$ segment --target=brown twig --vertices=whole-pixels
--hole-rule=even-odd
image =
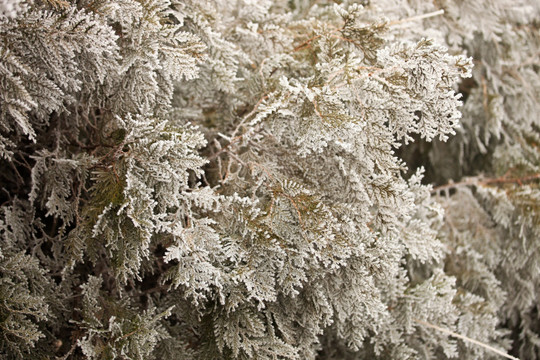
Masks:
[[[516,183],[521,186],[525,183],[539,179],[540,179],[540,174],[535,174],[518,178],[515,177],[511,178],[506,177],[506,173],[504,176],[497,178],[490,178],[482,180],[478,178],[474,178],[459,182],[455,183],[452,183],[435,187],[432,190],[432,192],[437,192],[462,186],[482,185],[497,184],[512,183]]]
[[[323,36],[328,35],[326,34],[318,34],[320,35],[316,35],[308,39],[293,49],[293,52],[296,52],[310,46],[313,41]],[[343,30],[343,27],[339,28],[333,30],[328,34],[332,34],[339,31]]]

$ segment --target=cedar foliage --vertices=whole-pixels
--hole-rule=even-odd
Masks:
[[[10,359],[396,359],[497,358],[494,349],[525,359],[540,359],[540,245],[540,75],[540,6],[533,0],[426,1],[194,0],[0,0],[0,357]]]

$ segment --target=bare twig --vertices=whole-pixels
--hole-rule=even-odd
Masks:
[[[479,341],[475,340],[463,335],[454,332],[449,330],[429,323],[418,319],[414,319],[415,322],[424,326],[440,331],[449,335],[485,348],[486,349],[504,357],[508,359],[519,360],[519,359],[508,354],[489,345]]]
[[[391,26],[400,24],[404,23],[417,21],[437,16],[444,14],[444,10],[440,8],[440,10],[429,13],[419,15],[399,20],[395,20],[388,23]]]
[[[509,178],[505,176],[497,178],[493,178],[483,179],[477,177],[473,178],[460,182],[452,183],[435,187],[433,188],[432,192],[438,192],[462,186],[485,185],[494,184],[515,183],[522,186],[524,182],[525,183],[539,179],[540,179],[540,174],[535,174],[531,175],[518,178]]]
[[[248,114],[244,116],[231,135],[234,141],[236,137],[236,135],[240,129],[240,128],[251,116],[255,114],[258,108],[262,103],[262,102],[268,98],[268,94],[263,94],[263,95],[258,101],[253,108]]]

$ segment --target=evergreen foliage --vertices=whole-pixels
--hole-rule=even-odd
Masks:
[[[540,150],[540,6],[533,0],[426,1],[416,0],[348,1],[272,0],[0,0],[0,357],[8,359],[458,359],[499,358],[540,359]]]

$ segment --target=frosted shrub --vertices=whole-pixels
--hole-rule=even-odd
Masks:
[[[533,1],[427,1],[189,0],[38,0],[30,1],[0,1],[0,240],[0,355],[8,359],[423,359],[513,357],[537,360],[540,344],[537,295],[540,291],[540,145],[539,6]]]

